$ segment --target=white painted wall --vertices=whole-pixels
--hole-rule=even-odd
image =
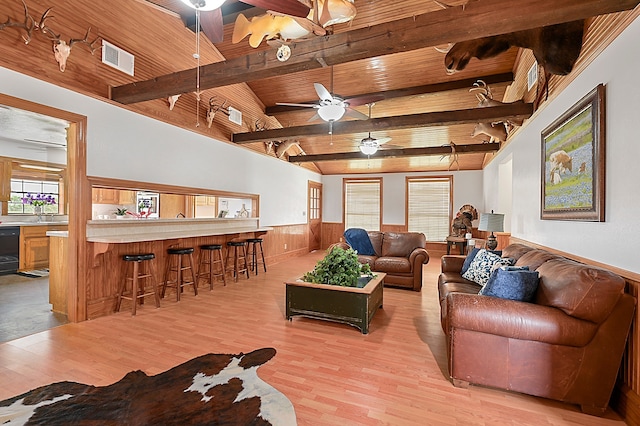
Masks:
[[[513,236],[634,272],[640,272],[637,242],[640,235],[636,223],[640,206],[640,168],[638,164],[640,156],[639,125],[640,115],[640,89],[638,75],[640,68],[640,19],[636,19],[610,46],[555,99],[538,111],[507,147],[484,171],[484,198],[486,205],[498,205],[500,197],[498,177],[501,164],[511,156],[513,160],[511,232]],[[541,178],[541,131],[600,83],[606,84],[606,187],[605,222],[601,223],[546,220],[540,220]]]
[[[367,178],[371,177],[382,178],[383,202],[383,214],[382,223],[386,225],[405,225],[406,177],[419,176],[423,177],[453,175],[453,184],[454,188],[453,199],[454,214],[463,204],[472,204],[479,212],[483,211],[484,206],[482,198],[483,191],[482,186],[482,171],[461,171],[460,172],[416,173],[409,174],[401,173],[378,174],[340,175],[326,175],[322,177],[323,189],[323,222],[329,222],[338,223],[342,222],[343,200],[343,178]]]
[[[105,101],[98,100],[0,67],[0,92],[8,95],[87,116],[87,175],[189,187],[221,190],[256,194],[260,194],[261,225],[265,226],[306,223],[307,193],[307,180],[321,181],[320,175],[289,163],[239,147],[212,139],[129,111]]]

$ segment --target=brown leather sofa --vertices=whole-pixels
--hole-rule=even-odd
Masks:
[[[635,298],[624,293],[625,283],[623,278],[607,270],[579,263],[541,249],[536,249],[520,244],[513,244],[503,249],[502,256],[517,259],[516,266],[526,266],[538,272],[540,278],[534,302],[528,303],[479,295],[480,286],[460,276],[464,256],[443,256],[439,285],[442,325],[447,338],[449,374],[455,386],[464,387],[471,383],[504,389],[580,405],[583,412],[601,416],[606,410],[614,385],[635,309]]]
[[[389,232],[367,231],[376,254],[375,256],[357,255],[360,263],[368,263],[374,272],[383,272],[387,274],[384,281],[385,286],[408,288],[417,291],[421,291],[422,285],[422,265],[427,264],[430,256],[425,248],[427,238],[421,233],[409,232],[403,233]],[[339,246],[345,249],[350,246],[345,242],[335,244],[330,247]]]

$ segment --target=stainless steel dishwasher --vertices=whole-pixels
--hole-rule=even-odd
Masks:
[[[8,274],[17,272],[19,265],[19,251],[20,227],[0,227],[0,274]]]

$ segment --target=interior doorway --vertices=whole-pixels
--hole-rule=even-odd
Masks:
[[[84,252],[86,246],[84,225],[90,207],[90,192],[86,177],[86,117],[44,105],[6,95],[0,94],[0,106],[17,109],[43,117],[49,117],[67,122],[66,137],[66,156],[67,178],[65,188],[66,193],[64,214],[68,217],[68,241],[67,266],[68,274],[65,278],[68,284],[67,293],[67,316],[51,312],[51,306],[48,302],[49,277],[25,277],[14,274],[0,276],[0,284],[4,284],[0,298],[5,306],[0,307],[3,325],[8,327],[0,337],[4,342],[6,337],[11,340],[51,328],[69,321],[73,322],[84,319],[86,298],[82,297],[85,287],[79,284],[78,276],[86,267],[86,261],[75,254]],[[3,175],[3,179],[12,177]],[[5,202],[4,214],[7,214]],[[49,120],[42,120],[44,125]],[[27,314],[26,318],[21,315]]]
[[[318,182],[310,181],[308,183],[308,210],[307,208],[308,217],[309,251],[319,250],[321,248],[322,240],[322,190],[322,184]]]

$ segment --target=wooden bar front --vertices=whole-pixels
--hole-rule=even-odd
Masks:
[[[162,221],[155,220],[143,221],[90,221],[87,226],[87,239],[89,243],[88,260],[90,267],[88,271],[87,302],[87,318],[92,319],[114,313],[118,286],[125,275],[126,264],[122,259],[123,254],[135,254],[152,253],[156,256],[152,263],[159,285],[163,278],[167,249],[194,247],[194,262],[197,262],[201,245],[222,244],[226,255],[226,242],[233,240],[240,240],[248,238],[262,237],[271,228],[257,228],[257,220],[247,226],[228,226],[228,221],[176,219],[167,221],[166,232],[161,230]],[[131,231],[131,227],[142,226],[155,226],[156,233],[146,233]],[[97,235],[93,226],[111,228],[106,235]],[[209,227],[195,231],[189,227],[194,223],[205,224]],[[130,301],[124,301],[120,311],[130,310]],[[165,297],[160,303],[175,303],[173,298]],[[179,237],[181,233],[188,235],[205,233],[209,235]],[[146,304],[142,309],[150,309],[154,303]],[[184,226],[186,231],[182,232],[178,229]],[[115,232],[120,227],[124,233]]]

